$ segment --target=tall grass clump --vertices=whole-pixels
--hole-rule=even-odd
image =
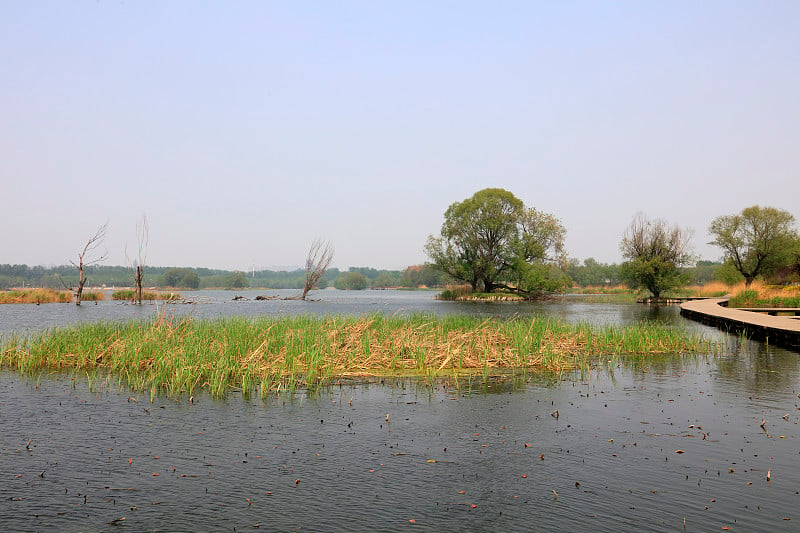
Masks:
[[[218,397],[235,388],[245,394],[309,387],[341,378],[387,375],[419,375],[431,378],[476,374],[483,375],[515,369],[552,372],[566,371],[590,364],[594,358],[627,354],[708,353],[714,346],[702,338],[658,324],[597,327],[586,325],[570,325],[557,319],[486,319],[462,316],[433,317],[425,315],[406,317],[369,316],[361,317],[266,317],[254,319],[239,317],[210,320],[161,316],[148,322],[82,324],[45,332],[35,336],[6,343],[2,349],[1,365],[27,372],[72,369],[84,371],[106,371],[121,384],[137,391],[164,392],[173,396],[204,390]]]
[[[800,287],[791,287],[781,288],[758,286],[750,289],[742,289],[737,292],[729,299],[728,306],[733,307],[760,308],[800,308]]]
[[[579,294],[594,295],[598,294],[611,295],[631,295],[632,298],[638,292],[626,286],[618,284],[619,285],[589,285],[581,287],[574,287],[567,292],[575,294]]]
[[[25,303],[33,303],[37,304],[44,303],[69,303],[72,299],[72,295],[70,291],[58,290],[43,288],[32,288],[30,289],[16,289],[4,291],[0,291],[0,304]]]
[[[181,298],[180,293],[174,292],[165,292],[143,291],[142,294],[142,300],[176,300]],[[112,293],[112,300],[134,300],[136,297],[136,291],[132,289],[121,289]]]
[[[711,297],[721,297],[731,293],[732,288],[728,284],[718,281],[712,281],[704,284],[690,287],[688,289],[692,296]]]
[[[745,307],[770,306],[769,301],[780,303],[784,300],[783,305],[775,305],[779,307],[797,306],[791,304],[796,300],[792,300],[800,295],[800,286],[772,286],[756,280],[748,288],[744,282],[732,285],[718,281],[713,281],[700,285],[689,286],[674,290],[667,296],[721,297],[732,294],[729,306],[741,306]]]
[[[455,300],[464,299],[472,295],[472,288],[468,285],[448,285],[437,297],[437,299],[455,301]]]
[[[83,291],[81,297],[82,301],[100,301],[105,299],[104,293],[100,291]]]
[[[442,291],[436,298],[440,300],[461,301],[500,302],[501,301],[521,301],[525,299],[522,295],[516,294],[512,292],[505,291],[491,292],[493,293],[483,292],[473,292],[469,285],[456,285],[454,286],[449,286]]]
[[[768,285],[759,281],[755,281],[747,288],[743,282],[729,288],[729,293],[732,295],[728,303],[729,307],[800,307],[800,286],[778,286]]]

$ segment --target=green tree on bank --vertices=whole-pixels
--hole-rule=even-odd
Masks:
[[[591,286],[616,285],[621,282],[620,270],[620,266],[616,264],[607,264],[598,262],[595,258],[586,258],[581,265],[578,259],[573,258],[569,261],[566,272],[573,282],[580,286]]]
[[[168,287],[180,287],[193,289],[197,289],[200,285],[200,277],[194,270],[186,268],[168,268],[162,275],[159,284]]]
[[[569,280],[560,267],[567,265],[564,247],[565,229],[553,215],[527,207],[509,191],[497,188],[488,188],[477,192],[472,197],[448,206],[439,237],[430,236],[425,248],[433,267],[455,279],[469,284],[473,291],[491,292],[500,288],[529,297],[561,290],[569,284]]]
[[[341,274],[336,280],[334,287],[341,290],[362,290],[368,288],[369,285],[367,277],[361,273],[356,271],[352,271]]]
[[[226,283],[224,288],[232,289],[236,289],[245,288],[249,287],[249,282],[245,273],[241,271],[235,271],[229,275]]]
[[[671,225],[663,220],[649,220],[642,214],[638,214],[624,233],[620,247],[623,257],[627,260],[622,266],[622,277],[633,287],[642,286],[652,293],[654,298],[659,298],[664,291],[689,283],[689,278],[684,269],[689,266],[693,259],[689,249],[689,242],[692,234],[690,230]]]
[[[716,217],[709,226],[709,233],[715,237],[710,243],[723,249],[727,263],[733,266],[744,277],[747,288],[759,276],[769,276],[784,268],[800,268],[800,236],[796,230],[794,216],[786,211],[770,207],[756,206],[746,208],[739,214]]]

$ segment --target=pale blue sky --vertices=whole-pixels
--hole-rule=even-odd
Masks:
[[[616,263],[621,234],[638,211],[695,229],[694,248],[703,258],[716,259],[720,251],[705,244],[710,220],[756,203],[800,213],[800,1],[353,2],[63,1],[52,1],[0,1],[0,223],[0,263],[63,264],[71,260],[99,225],[109,220],[107,264],[125,264],[125,246],[134,251],[136,220],[145,212],[150,224],[149,264],[243,269],[302,264],[311,241],[320,236],[336,248],[335,267],[401,268],[424,261],[425,238],[440,229],[446,207],[486,187],[505,187],[530,206],[557,215],[566,226],[569,255]]]

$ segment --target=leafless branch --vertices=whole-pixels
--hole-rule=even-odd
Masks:
[[[80,254],[78,263],[70,261],[72,265],[80,268],[81,267],[89,266],[101,262],[107,258],[108,252],[106,251],[101,255],[93,259],[87,259],[87,254],[92,254],[102,243],[105,237],[108,225],[108,221],[106,223],[99,227],[95,234],[89,239]]]
[[[85,274],[85,267],[99,263],[107,258],[108,253],[106,250],[102,255],[92,258],[97,249],[102,243],[105,237],[108,226],[108,222],[99,227],[95,234],[88,240],[78,257],[78,262],[71,261],[69,262],[79,270],[79,282],[76,291],[76,305],[80,305],[84,286],[88,280]]]
[[[143,290],[142,286],[143,282],[143,273],[146,263],[147,249],[149,241],[149,227],[146,216],[142,214],[142,218],[136,223],[137,247],[137,259],[132,261],[128,256],[126,251],[126,258],[133,271],[135,291],[134,302],[141,304]]]
[[[142,215],[141,220],[137,222],[136,227],[137,239],[138,261],[139,265],[143,267],[146,265],[148,244],[149,244],[149,227],[146,215]]]
[[[333,248],[329,242],[317,238],[312,244],[309,250],[306,261],[306,277],[302,295],[300,299],[305,300],[307,294],[316,284],[331,264],[334,252]]]

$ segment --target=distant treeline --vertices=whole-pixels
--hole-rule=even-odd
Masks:
[[[623,279],[620,264],[609,264],[599,262],[592,258],[588,258],[581,263],[576,259],[570,259],[566,271],[567,275],[572,279],[574,284],[583,287],[608,285],[613,286],[623,284]],[[686,269],[686,273],[689,277],[689,283],[698,285],[702,285],[711,281],[720,281],[731,285],[745,280],[741,274],[729,263],[706,261],[697,261],[694,267]]]
[[[241,288],[302,289],[305,279],[305,271],[301,269],[290,271],[261,270],[253,272],[232,271],[217,269],[182,267],[156,267],[146,266],[144,273],[143,285],[147,287],[161,287],[198,289],[209,288]],[[353,267],[346,271],[335,268],[329,268],[318,283],[318,289],[333,286],[343,289],[355,289],[400,287],[415,288],[423,286],[430,287],[442,287],[449,281],[444,274],[426,266],[410,266],[403,270],[382,270],[366,267]],[[59,289],[76,286],[78,279],[78,273],[75,267],[67,265],[47,267],[22,265],[0,264],[0,289],[15,287],[38,287]],[[86,267],[88,286],[124,287],[133,285],[132,269],[128,267],[95,265]]]
[[[181,267],[149,267],[145,268],[143,285],[149,287],[194,289],[215,288],[243,288],[302,289],[306,273],[301,269],[286,271],[261,270],[253,272],[232,271],[216,269]],[[442,287],[452,282],[446,275],[426,265],[419,265],[400,270],[383,270],[367,267],[352,267],[345,271],[335,268],[329,268],[318,283],[318,288],[323,289],[332,286],[341,289],[355,289],[401,287],[406,288],[429,287]],[[15,287],[38,287],[59,289],[75,286],[78,276],[76,267],[64,265],[52,267],[0,264],[0,289]],[[622,284],[621,265],[602,263],[590,258],[581,262],[571,258],[565,273],[580,287]],[[731,284],[740,282],[743,278],[732,266],[720,262],[698,261],[696,265],[687,271],[693,283],[701,285],[710,281],[721,281]],[[129,267],[95,265],[86,268],[90,286],[127,287],[133,284],[132,271]]]

